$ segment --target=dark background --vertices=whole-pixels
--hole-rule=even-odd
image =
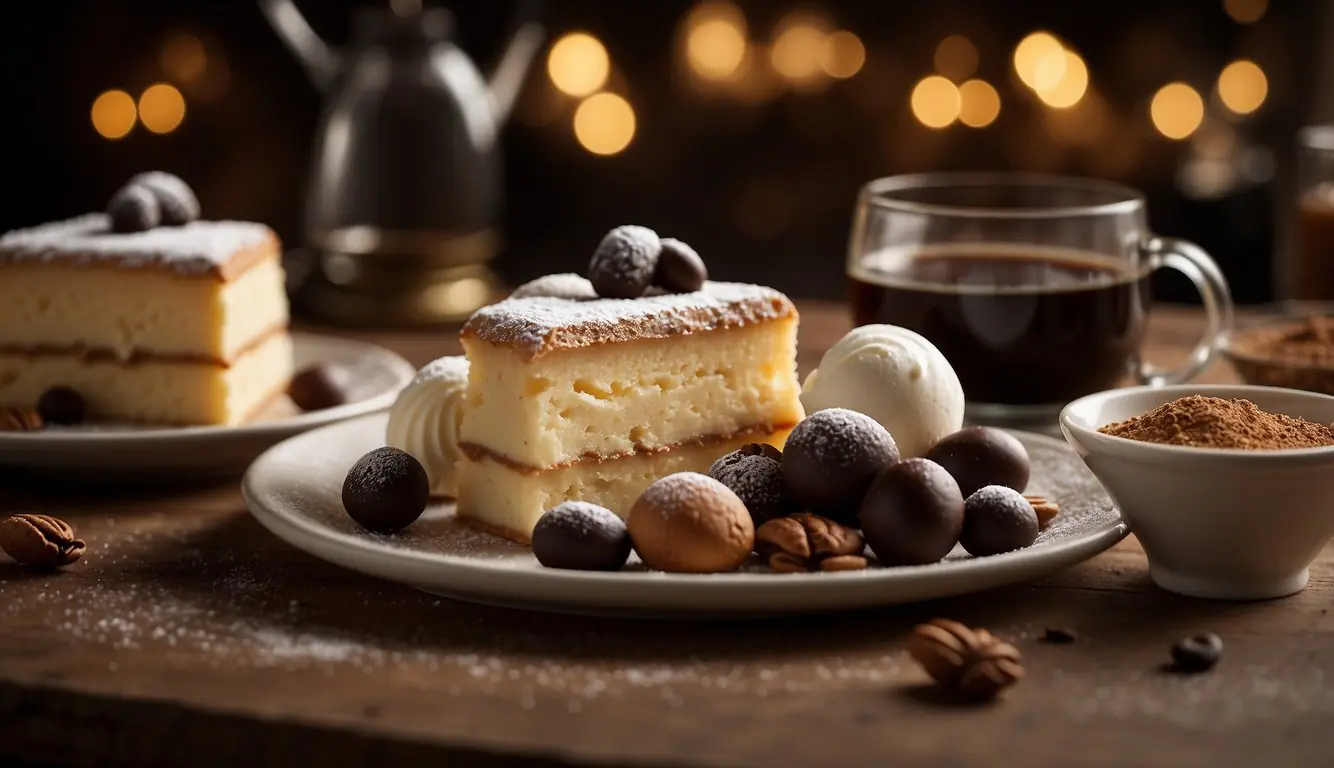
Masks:
[[[868,62],[856,76],[749,98],[701,91],[683,64],[678,26],[693,4],[674,0],[554,0],[542,9],[550,40],[575,29],[591,32],[606,45],[614,68],[608,88],[627,97],[636,111],[638,130],[625,152],[604,158],[582,150],[570,127],[576,100],[555,93],[546,74],[544,49],[502,138],[506,162],[505,246],[496,265],[510,282],[582,266],[602,233],[618,223],[642,223],[697,245],[718,277],[765,282],[798,296],[842,296],[842,263],[855,193],[862,182],[886,174],[937,169],[1024,169],[1107,177],[1145,190],[1156,230],[1198,241],[1219,260],[1242,302],[1273,298],[1274,257],[1290,202],[1295,128],[1311,119],[1318,78],[1322,3],[1272,0],[1259,22],[1238,24],[1219,0],[996,3],[978,0],[921,2],[741,0],[751,39],[766,45],[786,14],[803,8],[861,36]],[[207,217],[268,221],[290,245],[301,243],[303,186],[322,99],[253,4],[244,0],[48,0],[5,4],[0,14],[7,41],[0,49],[0,119],[8,191],[0,208],[0,230],[99,208],[128,175],[152,167],[177,172],[197,187]],[[104,89],[121,88],[136,95],[152,82],[172,82],[161,61],[164,44],[179,33],[202,40],[210,63],[205,85],[184,86],[187,114],[178,130],[158,136],[138,127],[120,141],[101,138],[90,123],[89,106]],[[980,53],[978,75],[996,86],[1003,104],[999,119],[987,128],[926,129],[907,109],[912,85],[933,70],[933,52],[942,37],[968,35]],[[1015,79],[1010,57],[1018,41],[1035,29],[1049,29],[1082,55],[1105,108],[1083,146],[1061,137],[1095,119],[1077,111],[1056,117]],[[1203,93],[1209,117],[1191,140],[1170,141],[1154,132],[1147,103],[1159,86],[1176,79]],[[442,3],[456,12],[459,42],[485,69],[500,50],[511,4],[500,0]],[[1227,117],[1212,89],[1221,67],[1237,57],[1257,61],[1269,77],[1269,97],[1257,112],[1243,119]],[[341,44],[348,36],[352,0],[303,0],[299,4],[326,39]],[[1192,299],[1185,282],[1168,279],[1161,292],[1170,299]],[[1211,158],[1213,175],[1198,173],[1200,157]]]

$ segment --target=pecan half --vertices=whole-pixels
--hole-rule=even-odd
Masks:
[[[982,700],[993,698],[1002,690],[1023,677],[1020,652],[1011,645],[997,639],[984,629],[971,629],[957,622],[945,619],[936,619],[914,628],[908,640],[908,652],[938,684],[967,699]]]
[[[1039,524],[1039,530],[1045,530],[1056,516],[1060,514],[1060,508],[1056,501],[1040,496],[1028,495],[1024,498],[1029,501],[1033,508],[1037,516]]]
[[[37,410],[29,407],[19,406],[0,408],[0,432],[21,432],[38,431],[44,428],[43,420]]]
[[[80,559],[85,550],[85,542],[75,537],[72,527],[64,521],[47,515],[31,514],[20,514],[9,517],[0,523],[0,547],[17,562],[26,566],[52,568],[70,564]]]
[[[860,532],[824,518],[806,512],[765,522],[756,532],[756,552],[762,556],[773,570],[785,573],[863,569],[868,564],[862,554],[865,544]]]

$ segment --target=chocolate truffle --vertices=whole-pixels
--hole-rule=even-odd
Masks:
[[[147,231],[161,224],[161,211],[158,201],[151,191],[145,187],[136,185],[129,185],[116,192],[108,203],[107,212],[110,218],[112,231],[118,233],[130,233]]]
[[[641,297],[652,283],[661,251],[661,243],[657,234],[652,230],[642,226],[624,225],[611,230],[599,244],[589,264],[588,278],[599,297],[631,299]]]
[[[941,465],[923,458],[912,458],[898,462],[877,476],[867,493],[860,510],[860,522],[867,543],[884,565],[917,565],[937,562],[947,555],[958,541],[964,520],[964,499],[953,477]]]
[[[813,512],[846,525],[856,525],[856,517],[864,495],[876,475],[899,459],[897,446],[888,431],[876,421],[858,412],[840,408],[830,408],[813,413],[794,428],[785,444],[782,464],[784,480],[796,501]]]
[[[429,495],[429,480],[421,464],[410,454],[396,448],[384,447],[370,452],[357,461],[348,473],[342,488],[342,499],[345,509],[351,518],[367,530],[385,533],[400,530],[415,521],[424,511]]]
[[[942,466],[953,476],[965,498],[984,486],[999,485],[1011,488],[1022,493],[1028,484],[1031,464],[1027,450],[1019,440],[1008,432],[992,427],[979,426],[965,428],[940,440],[923,456]]]
[[[782,453],[768,444],[751,443],[718,459],[709,470],[709,476],[725,485],[737,495],[747,507],[756,528],[769,520],[789,515],[799,510],[799,506],[788,490],[784,482],[780,461]]]
[[[664,477],[651,485],[634,504],[628,516],[627,525],[635,550],[648,567],[668,572],[687,573],[711,573],[731,571],[739,567],[749,556],[754,546],[754,526],[750,515],[741,499],[723,484],[705,475],[692,472],[681,472]]]
[[[1038,535],[1039,521],[1033,506],[1022,494],[1008,487],[997,485],[988,485],[969,495],[965,502],[963,527],[960,537],[960,544],[973,556],[984,556],[1017,550],[1031,545]]]
[[[532,536],[532,550],[539,563],[550,568],[597,571],[615,571],[624,566],[631,551],[631,542],[625,522],[614,513],[603,507],[585,502],[567,501],[545,512],[536,524]]]
[[[287,391],[288,396],[298,408],[304,411],[320,410],[346,404],[350,399],[347,387],[347,374],[345,370],[325,364],[319,364],[304,369],[295,375],[289,383]]]
[[[37,403],[37,411],[44,423],[68,426],[80,424],[85,420],[87,409],[85,399],[74,389],[63,386],[56,386],[48,389],[42,394]]]
[[[700,290],[707,279],[707,269],[702,259],[694,249],[682,241],[672,238],[662,238],[661,243],[661,250],[653,280],[653,284],[673,293],[686,293]]]
[[[135,175],[129,180],[130,185],[143,187],[153,194],[160,208],[161,214],[161,224],[169,226],[180,226],[198,219],[201,211],[199,201],[190,186],[179,177],[163,171],[150,171]]]

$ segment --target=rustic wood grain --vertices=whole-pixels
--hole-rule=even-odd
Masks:
[[[0,512],[37,511],[67,518],[90,544],[83,561],[57,574],[29,573],[0,561],[0,763],[21,758],[90,764],[221,766],[414,764],[885,765],[1098,765],[1115,766],[1328,765],[1334,752],[1334,661],[1334,549],[1325,552],[1303,594],[1249,605],[1178,598],[1153,587],[1133,537],[1091,561],[1039,582],[928,604],[817,618],[714,623],[633,621],[528,614],[443,600],[324,564],[274,539],[247,515],[233,481],[212,487],[100,488],[32,480],[13,470],[0,473]],[[1002,702],[961,708],[941,700],[903,651],[902,639],[913,624],[938,615],[986,627],[1021,648],[1029,675]],[[1227,644],[1223,663],[1211,674],[1183,678],[1161,670],[1173,640],[1200,629],[1218,632]],[[1158,311],[1148,355],[1163,365],[1183,354],[1201,325],[1194,312]],[[808,369],[848,323],[836,306],[803,304],[802,367]],[[418,335],[360,334],[398,349],[418,363],[458,349],[449,332]],[[1073,646],[1044,645],[1037,640],[1047,626],[1070,626],[1080,634]],[[1214,366],[1206,380],[1230,381],[1226,367]]]

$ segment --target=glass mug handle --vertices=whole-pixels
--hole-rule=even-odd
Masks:
[[[1150,271],[1166,268],[1174,269],[1185,275],[1195,286],[1202,298],[1207,322],[1206,333],[1194,348],[1185,363],[1176,369],[1166,370],[1141,361],[1137,373],[1140,383],[1158,386],[1183,383],[1190,380],[1205,369],[1214,356],[1219,338],[1232,328],[1234,312],[1233,304],[1225,278],[1214,260],[1199,246],[1184,240],[1153,236],[1144,241],[1140,248],[1146,258]]]

